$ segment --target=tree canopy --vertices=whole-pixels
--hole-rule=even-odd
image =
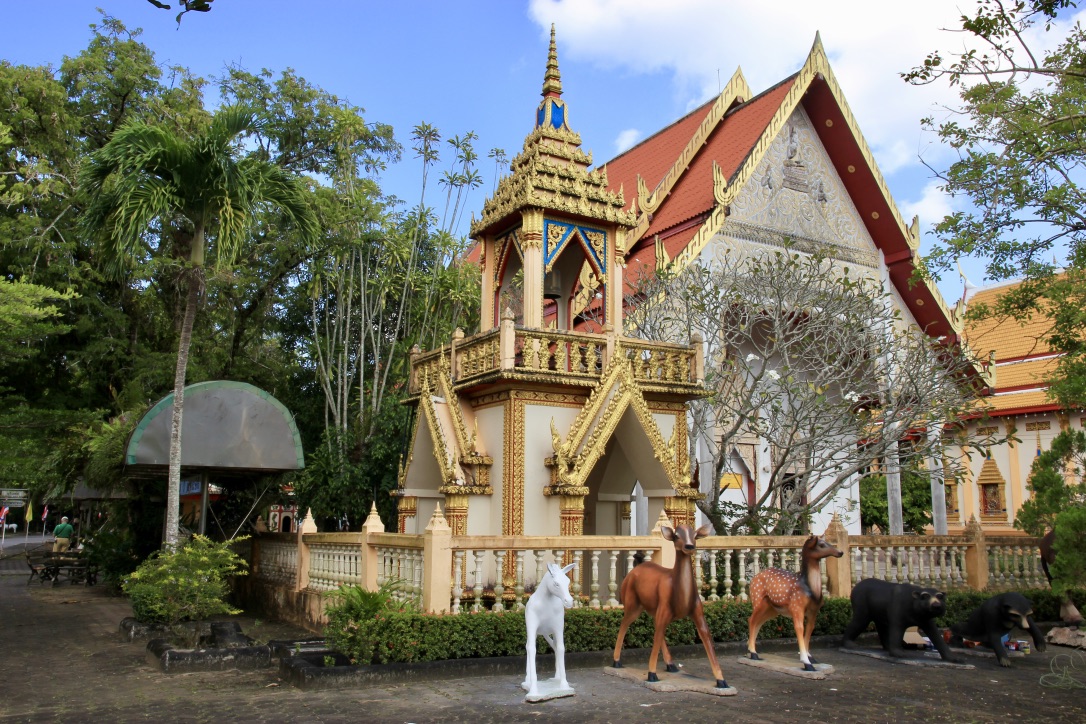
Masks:
[[[1067,409],[1086,406],[1086,247],[1086,194],[1083,187],[1086,153],[1086,30],[1066,18],[1075,5],[1071,0],[980,0],[971,14],[960,16],[967,49],[959,53],[932,52],[921,65],[902,75],[911,84],[946,82],[959,90],[960,104],[944,119],[927,118],[924,122],[957,156],[947,169],[933,169],[949,194],[967,204],[935,225],[939,244],[927,258],[928,271],[937,275],[950,270],[959,258],[970,256],[984,259],[986,275],[994,281],[1021,277],[1025,281],[1003,296],[994,308],[975,306],[969,310],[972,316],[1000,315],[1019,319],[1045,314],[1054,322],[1048,339],[1054,350],[1063,352],[1050,393]]]

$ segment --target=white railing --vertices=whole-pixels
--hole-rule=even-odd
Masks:
[[[292,540],[273,540],[265,539],[260,542],[257,578],[264,581],[281,585],[294,586],[297,579],[298,545]]]
[[[777,568],[798,573],[801,565],[800,551],[805,537],[735,537],[713,536],[698,541],[699,565],[695,567],[698,588],[705,600],[712,601],[737,599],[743,601],[749,600],[749,584],[752,578],[764,569]],[[823,563],[821,570],[823,588],[828,588],[828,577]]]
[[[358,585],[362,584],[361,571],[361,558],[362,550],[360,544],[339,544],[323,543],[309,543],[310,562],[308,587],[313,590],[322,591],[333,591],[344,585]]]
[[[371,537],[376,552],[377,562],[377,573],[376,582],[378,587],[389,585],[393,599],[401,602],[417,604],[421,603],[423,588],[423,537],[419,535],[378,534]]]
[[[967,546],[946,537],[916,537],[916,543],[902,544],[906,539],[881,536],[871,536],[857,539],[850,546],[852,557],[852,579],[854,583],[866,578],[876,578],[896,583],[905,583],[928,586],[945,590],[966,587],[968,579],[966,559]]]
[[[993,589],[1017,589],[1047,586],[1047,580],[1043,573],[1039,549],[1034,545],[1024,545],[1021,539],[993,538],[986,542],[989,572],[989,587]]]
[[[455,536],[437,513],[424,534],[410,535],[380,532],[380,522],[375,516],[364,533],[308,533],[302,536],[300,556],[298,538],[274,533],[253,538],[254,576],[264,586],[291,587],[317,595],[351,583],[373,590],[386,585],[396,601],[409,602],[429,612],[521,609],[551,563],[576,565],[570,576],[575,605],[595,608],[618,607],[620,583],[637,562],[655,560],[668,566],[674,557],[673,544],[657,536]],[[1005,535],[986,537],[979,525],[971,524],[961,536],[849,536],[839,524],[826,533],[845,555],[820,561],[823,589],[828,595],[847,596],[854,584],[868,577],[943,589],[1023,589],[1045,585],[1035,539]],[[700,540],[693,564],[698,588],[705,601],[749,600],[750,579],[768,567],[799,571],[803,536],[710,536]],[[434,556],[428,569],[424,564],[428,556]]]

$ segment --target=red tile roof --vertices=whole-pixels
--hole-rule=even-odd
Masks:
[[[714,208],[713,175],[712,166],[714,161],[720,166],[726,178],[731,178],[750,154],[769,122],[780,107],[794,81],[793,76],[728,113],[709,136],[705,145],[696,155],[667,198],[657,211],[645,236],[650,237]]]
[[[650,190],[654,189],[674,163],[696,131],[717,98],[713,98],[690,113],[604,164],[608,175],[608,188],[613,191],[624,190],[627,206],[637,195],[636,176],[641,175]]]

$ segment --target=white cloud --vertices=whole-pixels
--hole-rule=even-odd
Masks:
[[[915,216],[919,216],[922,232],[925,236],[931,233],[931,228],[949,214],[956,210],[953,199],[940,189],[941,181],[931,180],[923,188],[921,198],[914,200],[904,200],[899,202],[900,210],[907,223]]]
[[[637,143],[641,139],[642,133],[637,129],[631,128],[623,130],[619,133],[614,142],[616,153],[622,153]]]
[[[770,15],[764,3],[722,2],[718,0],[671,0],[665,5],[656,0],[530,0],[529,15],[547,31],[556,22],[562,52],[607,69],[637,73],[672,72],[676,107],[688,109],[717,93],[721,77],[725,81],[740,64],[753,90],[757,93],[800,69],[818,30],[838,80],[884,174],[919,166],[918,153],[922,148],[928,162],[942,166],[947,151],[920,128],[920,120],[940,107],[957,104],[957,93],[943,81],[919,87],[906,84],[898,75],[921,63],[930,51],[959,48],[967,36],[943,32],[944,28],[960,27],[960,14],[972,10],[972,2],[961,5],[940,0],[917,0],[904,4],[872,3],[867,0],[839,0],[833,3],[814,3],[807,0],[775,0]],[[1047,36],[1049,41],[1067,36],[1058,29]]]

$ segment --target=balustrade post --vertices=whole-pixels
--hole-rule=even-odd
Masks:
[[[302,524],[298,527],[297,538],[297,573],[295,581],[295,591],[304,591],[309,586],[310,554],[310,550],[304,539],[304,535],[308,533],[315,533],[317,528],[311,509],[308,509]]]
[[[380,585],[378,580],[379,560],[377,548],[370,542],[370,535],[385,532],[384,526],[377,511],[375,503],[372,503],[370,512],[362,528],[362,538],[360,560],[360,584],[367,591],[376,592]]]
[[[694,349],[693,368],[690,372],[694,382],[700,384],[704,382],[705,378],[705,368],[704,339],[700,332],[695,331],[691,336],[690,343]]]
[[[450,601],[452,562],[451,530],[438,504],[425,530],[423,542],[423,562],[422,601],[423,611],[427,613],[444,613],[450,611]]]
[[[499,346],[500,368],[504,370],[514,368],[516,355],[515,348],[515,333],[514,314],[510,308],[506,308],[502,313],[499,328]]]
[[[458,347],[465,337],[464,331],[458,326],[453,333],[450,345],[450,374],[451,378],[454,382],[461,377],[461,368],[458,357]]]
[[[844,554],[840,558],[830,557],[825,559],[828,582],[828,593],[833,596],[847,597],[851,594],[852,582],[851,566],[852,560],[848,533],[838,515],[835,512],[824,535],[824,539]]]
[[[652,532],[657,537],[657,541],[659,548],[659,557],[654,562],[665,568],[671,568],[675,566],[676,557],[674,542],[664,539],[661,530],[664,527],[673,527],[665,512],[662,509],[660,515]]]
[[[966,584],[974,590],[984,590],[988,587],[989,579],[989,563],[984,531],[975,517],[972,515],[964,531],[965,546]]]

